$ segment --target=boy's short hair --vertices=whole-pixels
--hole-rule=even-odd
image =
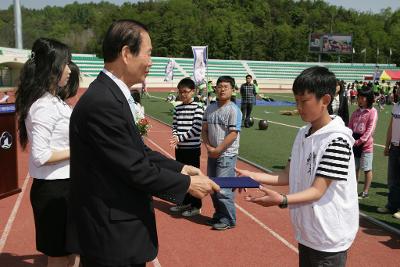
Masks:
[[[306,92],[315,94],[317,99],[321,99],[325,94],[329,94],[333,100],[336,89],[336,78],[334,73],[330,72],[327,68],[319,66],[315,66],[304,70],[294,81],[292,92],[293,91],[294,95],[302,95]]]
[[[178,90],[184,88],[188,88],[192,90],[196,89],[195,88],[195,84],[193,80],[189,78],[183,78],[178,84],[177,86]]]
[[[368,108],[372,108],[374,101],[374,92],[372,88],[372,87],[365,85],[363,86],[362,86],[358,93],[358,96],[365,96],[367,101],[367,106]]]
[[[218,85],[223,82],[226,82],[231,84],[232,88],[236,87],[235,86],[235,81],[233,77],[229,76],[220,76],[217,81],[216,84],[217,85]]]
[[[251,79],[252,77],[252,75],[248,74],[246,75],[246,79],[250,77]]]

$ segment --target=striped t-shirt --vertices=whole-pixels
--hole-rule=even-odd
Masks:
[[[173,126],[172,131],[173,135],[177,136],[179,141],[176,148],[183,149],[188,149],[199,148],[201,144],[200,138],[201,134],[203,114],[204,114],[204,109],[196,102],[192,102],[188,104],[181,104],[176,106],[174,110],[173,117]]]
[[[332,140],[324,152],[321,159],[316,172],[316,176],[322,177],[335,180],[347,180],[348,175],[349,163],[352,152],[351,153],[351,148],[347,141],[343,138],[339,137],[333,140]]]

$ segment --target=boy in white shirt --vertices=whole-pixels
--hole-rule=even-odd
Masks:
[[[289,205],[291,218],[299,246],[299,266],[321,266],[327,264],[326,266],[346,266],[347,251],[355,238],[358,228],[358,207],[357,186],[355,174],[354,159],[351,148],[354,142],[351,130],[346,127],[339,116],[329,116],[328,109],[334,95],[336,84],[335,75],[326,68],[317,66],[304,70],[296,79],[293,85],[293,91],[301,118],[308,124],[300,129],[297,135],[292,149],[290,161],[283,172],[274,174],[258,173],[236,169],[240,175],[249,176],[263,184],[274,185],[289,185],[290,191],[288,195],[280,194],[261,185],[260,189],[264,194],[260,196],[247,196],[246,200],[265,206],[279,205],[283,209]]]

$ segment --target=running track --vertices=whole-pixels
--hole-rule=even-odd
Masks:
[[[202,215],[187,219],[170,213],[169,208],[171,204],[159,199],[154,200],[156,212],[160,246],[158,260],[146,266],[193,266],[297,266],[297,246],[289,220],[288,210],[282,210],[276,207],[264,208],[242,200],[246,192],[236,197],[237,209],[237,224],[236,228],[220,232],[212,230],[203,223],[211,216],[213,211],[210,198],[206,197],[203,202]],[[29,200],[29,194],[31,182],[27,175],[27,152],[19,151],[19,185],[24,189],[22,193],[0,200],[0,267],[29,266],[45,266],[45,258],[35,249],[33,217]],[[355,242],[349,253],[348,266],[400,266],[400,237],[389,233],[382,229],[360,218],[360,229]],[[159,151],[170,157],[174,156],[173,151],[168,144],[170,133],[169,127],[151,119],[152,128],[145,142],[153,149]],[[204,172],[206,165],[206,154],[203,149],[201,165]],[[240,160],[237,165],[241,168],[256,169]],[[280,187],[280,192],[286,192],[288,188]]]

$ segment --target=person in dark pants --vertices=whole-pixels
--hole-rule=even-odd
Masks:
[[[241,110],[243,117],[242,117],[244,121],[244,127],[249,128],[250,126],[250,119],[253,106],[255,102],[256,90],[255,85],[251,83],[252,81],[252,77],[249,73],[246,77],[246,83],[242,84],[240,88],[241,100]]]
[[[173,137],[170,141],[171,146],[175,147],[175,152],[176,160],[186,165],[190,165],[199,168],[200,166],[201,142],[200,138],[201,136],[202,122],[204,111],[202,107],[199,103],[194,101],[193,97],[195,90],[195,82],[189,78],[183,78],[178,84],[179,99],[183,102],[175,107],[173,117],[173,126],[172,131]],[[182,212],[182,216],[189,217],[200,214],[202,205],[201,199],[196,198],[189,194],[186,194],[182,204],[171,207],[170,210],[174,212]]]
[[[142,266],[156,258],[158,251],[158,242],[155,216],[152,195],[166,195],[172,203],[182,203],[187,192],[201,199],[213,191],[219,191],[219,186],[207,177],[197,168],[174,161],[151,149],[145,144],[135,123],[135,104],[129,90],[132,85],[143,82],[152,65],[151,56],[152,46],[150,37],[146,26],[134,20],[124,19],[113,22],[106,33],[103,42],[104,68],[81,97],[73,110],[69,124],[71,185],[67,229],[67,249],[80,255],[83,267],[102,266],[115,267]]]

